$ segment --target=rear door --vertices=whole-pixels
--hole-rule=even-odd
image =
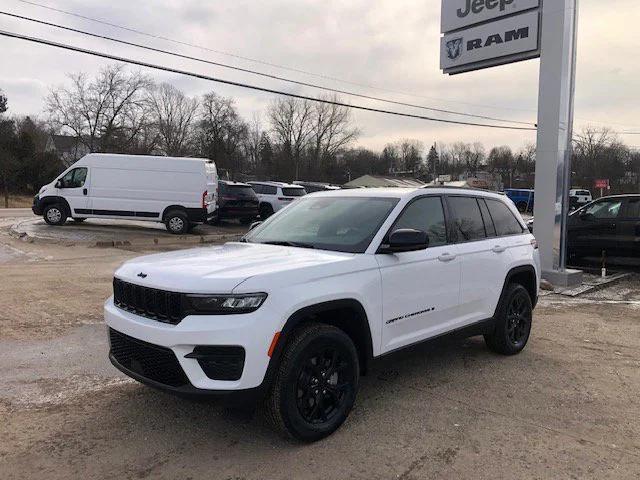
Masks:
[[[622,212],[618,220],[618,243],[621,256],[640,258],[640,197],[629,197],[624,200],[622,208]]]
[[[383,297],[383,309],[382,352],[387,352],[446,332],[454,328],[457,324],[461,266],[457,253],[456,246],[449,241],[443,200],[441,196],[424,196],[412,200],[400,215],[382,243],[388,242],[388,236],[394,231],[401,228],[408,228],[426,231],[429,237],[429,247],[425,250],[388,254],[377,254],[376,259],[380,268]]]
[[[446,197],[452,221],[453,235],[457,244],[462,268],[460,311],[460,321],[462,326],[490,318],[494,313],[494,309],[503,287],[507,265],[509,265],[510,245],[504,238],[498,236],[484,199],[471,196],[450,195]]]

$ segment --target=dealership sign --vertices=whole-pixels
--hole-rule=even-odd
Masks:
[[[442,29],[445,34],[441,39],[441,69],[447,74],[456,74],[539,57],[540,53],[540,23],[539,0],[443,0],[442,9]]]

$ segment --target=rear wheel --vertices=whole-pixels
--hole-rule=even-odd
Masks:
[[[66,208],[61,204],[56,203],[46,206],[43,212],[43,217],[46,223],[50,225],[58,226],[62,225],[66,222],[67,216]]]
[[[165,215],[165,224],[167,229],[170,233],[178,235],[187,233],[189,229],[189,223],[188,218],[185,212],[178,210],[172,210]]]
[[[518,353],[524,349],[528,341],[532,325],[533,311],[531,298],[528,291],[522,285],[513,283],[509,285],[503,301],[502,301],[495,319],[495,324],[494,331],[490,334],[485,334],[484,338],[487,345],[491,350],[504,355],[513,355]]]
[[[274,212],[273,208],[270,204],[266,203],[264,203],[260,205],[259,209],[259,213],[262,220],[265,220],[271,216]]]
[[[295,332],[285,348],[275,377],[265,403],[265,414],[268,421],[286,435],[302,441],[317,441],[329,435],[342,425],[352,409],[358,388],[359,374],[359,364],[357,351],[352,341],[342,330],[328,325],[312,323],[304,326]]]

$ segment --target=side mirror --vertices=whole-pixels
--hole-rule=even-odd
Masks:
[[[253,230],[255,228],[261,224],[262,223],[264,223],[261,221],[257,221],[250,224],[249,231]]]
[[[427,233],[423,231],[411,229],[399,229],[390,234],[388,245],[382,245],[378,253],[396,253],[423,250],[429,247],[429,239]]]
[[[59,189],[62,188],[63,188],[62,180],[60,179],[58,180],[57,180],[55,184],[55,188]]]

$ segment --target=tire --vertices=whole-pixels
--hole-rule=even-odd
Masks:
[[[286,436],[305,442],[313,442],[326,437],[339,428],[346,419],[352,409],[357,393],[360,370],[356,347],[344,331],[330,325],[310,323],[295,331],[286,345],[263,407],[265,416],[269,423]]]
[[[255,217],[244,217],[240,218],[240,223],[243,225],[248,225],[253,222],[254,218]]]
[[[63,225],[66,221],[68,216],[66,207],[59,203],[54,203],[46,206],[43,212],[43,217],[46,223],[50,225],[59,226]]]
[[[495,320],[494,331],[490,334],[484,334],[485,342],[490,350],[503,355],[516,355],[524,349],[527,343],[531,332],[533,307],[529,292],[521,284],[511,283],[507,288],[504,298],[501,302]]]
[[[165,215],[165,224],[168,231],[173,234],[180,235],[184,234],[188,232],[190,223],[189,222],[186,213],[180,210],[172,210]]]
[[[81,223],[85,221],[87,219],[85,218],[73,218],[73,221],[76,223]]]
[[[260,205],[259,209],[260,219],[265,220],[271,216],[274,212],[273,208],[270,204],[266,203],[264,203]]]

